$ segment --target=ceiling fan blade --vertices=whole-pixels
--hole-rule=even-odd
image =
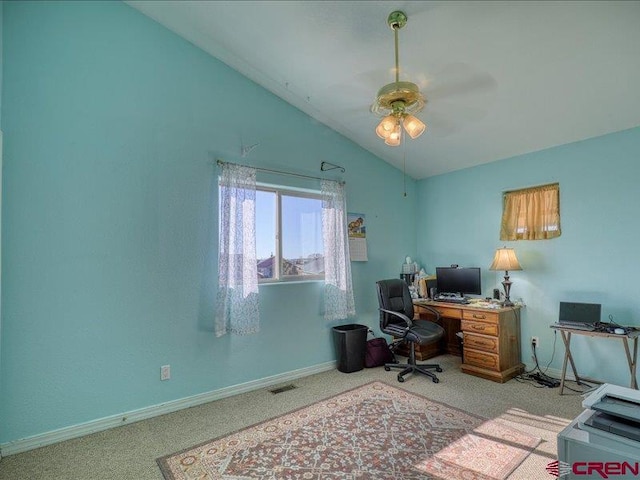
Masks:
[[[453,102],[439,101],[436,108],[430,109],[427,108],[424,116],[424,120],[428,126],[428,130],[434,137],[446,137],[455,133],[463,129],[465,125],[478,121],[485,117],[487,113],[487,109],[472,107],[458,104]]]
[[[494,77],[487,73],[475,70],[467,64],[461,63],[456,63],[448,65],[431,79],[427,80],[427,84],[424,88],[426,94],[429,99],[443,98],[455,95],[466,95],[473,94],[490,93],[496,90],[497,86],[497,82]]]
[[[453,120],[447,116],[436,113],[432,113],[426,118],[427,130],[425,135],[428,135],[440,138],[445,138],[455,133],[459,130]]]
[[[395,70],[394,66],[389,68],[379,68],[360,73],[354,75],[353,78],[359,85],[366,89],[370,90],[372,98],[373,98],[379,89],[386,84],[391,83],[395,80]]]

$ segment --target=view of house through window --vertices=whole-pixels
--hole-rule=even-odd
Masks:
[[[318,279],[324,278],[324,253],[322,231],[322,201],[319,194],[289,191],[277,188],[258,187],[256,198],[256,241],[258,277],[261,282]]]

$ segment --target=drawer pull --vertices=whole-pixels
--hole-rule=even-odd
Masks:
[[[472,324],[472,328],[476,330],[484,331],[485,330],[485,326],[481,325],[474,324],[473,326]]]
[[[485,315],[479,314],[473,314],[473,318],[480,319],[485,319],[486,317]]]

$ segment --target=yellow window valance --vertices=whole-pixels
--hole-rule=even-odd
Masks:
[[[559,199],[559,183],[545,185],[504,192],[503,197],[503,212],[500,236],[500,240],[537,240],[554,238],[561,235]]]

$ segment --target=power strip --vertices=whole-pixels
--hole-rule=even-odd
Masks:
[[[539,373],[533,373],[529,374],[529,378],[536,381],[539,384],[545,386],[549,388],[556,388],[560,386],[560,381],[556,379],[550,377],[544,376]]]

